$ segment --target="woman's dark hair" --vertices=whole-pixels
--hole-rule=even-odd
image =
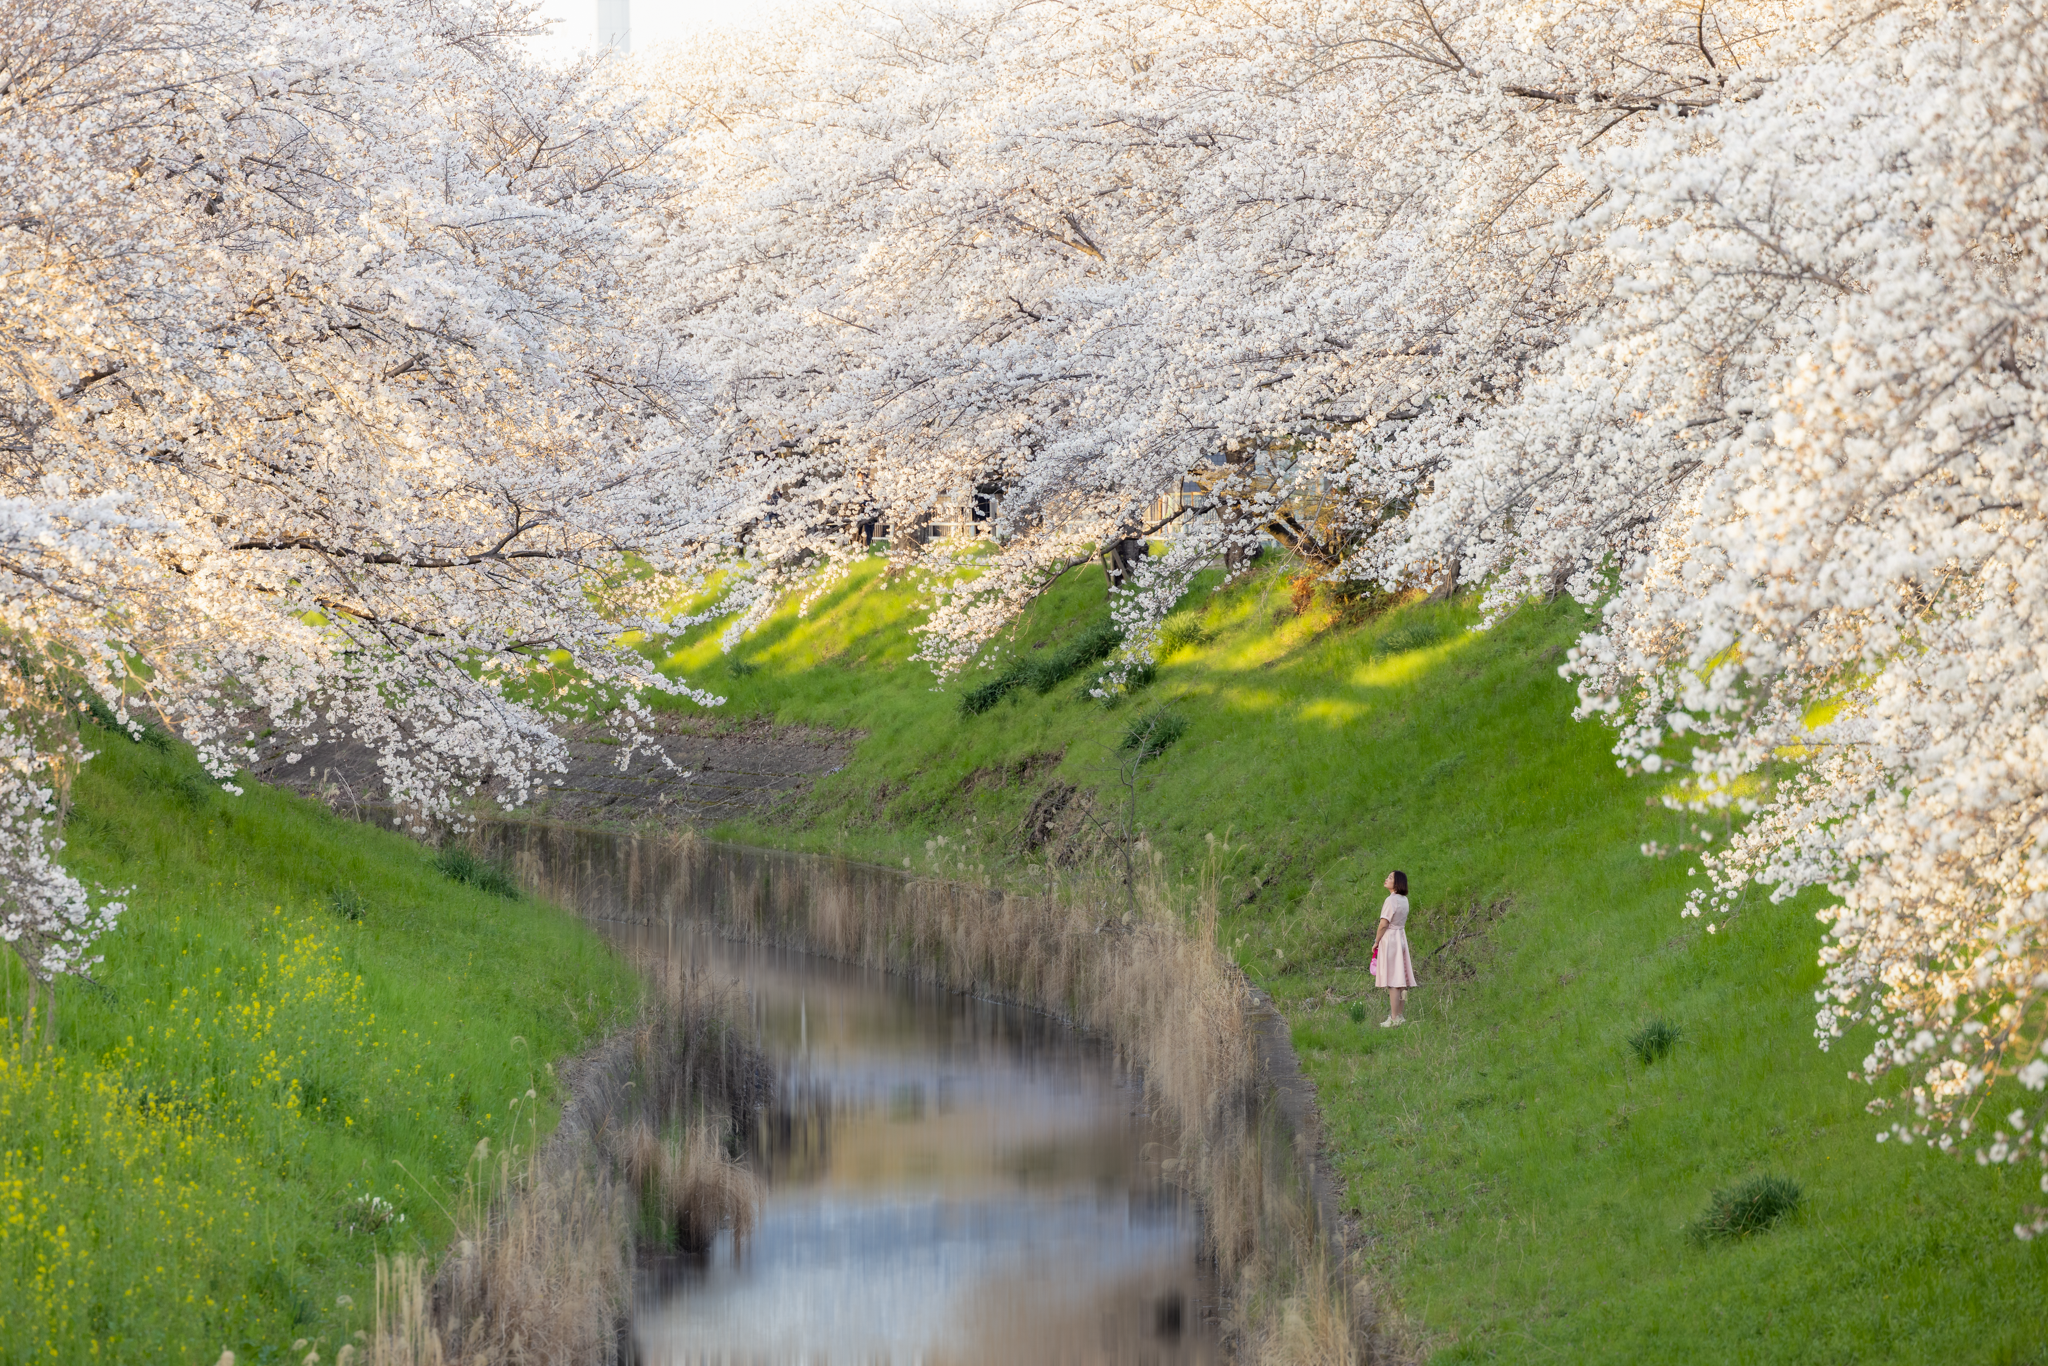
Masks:
[[[1394,890],[1396,894],[1406,896],[1408,892],[1408,878],[1404,871],[1395,870],[1392,875],[1394,882]]]

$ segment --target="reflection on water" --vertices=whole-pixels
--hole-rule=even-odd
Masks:
[[[1200,1265],[1195,1211],[1161,1176],[1135,1087],[1119,1080],[1105,1049],[1037,1015],[789,951],[732,941],[702,926],[611,925],[611,933],[630,949],[741,982],[752,1027],[778,1068],[778,1099],[749,1158],[766,1180],[766,1207],[744,1246],[724,1232],[706,1259],[663,1262],[645,1276],[635,1326],[641,1359],[652,1362],[1192,1363],[1218,1361],[1212,1289]]]

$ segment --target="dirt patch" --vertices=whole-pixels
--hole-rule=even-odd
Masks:
[[[1101,856],[1111,843],[1112,834],[1097,811],[1094,795],[1089,790],[1061,781],[1054,781],[1041,790],[1028,809],[1019,834],[1023,852],[1044,857],[1051,863],[1063,867],[1077,867]]]
[[[1436,980],[1461,981],[1475,979],[1492,949],[1490,929],[1512,909],[1512,898],[1503,896],[1486,903],[1475,901],[1462,908],[1435,913],[1430,918],[1430,929],[1442,935],[1442,939],[1424,959],[1425,969]]]
[[[1056,839],[1060,829],[1061,820],[1078,791],[1074,785],[1062,782],[1054,782],[1046,787],[1034,800],[1026,816],[1022,833],[1025,848],[1032,852],[1038,852]]]
[[[983,766],[972,771],[961,780],[958,789],[961,795],[968,795],[981,790],[999,790],[1007,787],[1028,785],[1060,763],[1065,756],[1063,750],[1032,753],[1007,763]]]

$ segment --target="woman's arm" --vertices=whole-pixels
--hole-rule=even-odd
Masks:
[[[1374,943],[1374,951],[1376,952],[1391,923],[1388,919],[1382,918],[1378,923],[1378,927]]]

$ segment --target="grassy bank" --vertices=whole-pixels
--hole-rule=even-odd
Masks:
[[[636,988],[628,971],[573,919],[543,904],[452,881],[421,846],[268,788],[228,797],[178,752],[104,733],[75,788],[65,863],[90,883],[125,889],[128,907],[93,983],[66,983],[59,998],[57,1047],[33,1054],[0,1045],[0,1362],[209,1362],[231,1348],[240,1363],[282,1361],[296,1339],[325,1343],[323,1359],[370,1318],[376,1252],[441,1251],[470,1174],[496,1172],[496,1161],[473,1162],[483,1139],[496,1150],[547,1129],[552,1103],[550,1064],[631,1012]],[[6,954],[6,1015],[18,1015],[25,997],[19,966]]]
[[[1662,809],[1655,785],[1616,770],[1602,728],[1570,721],[1571,689],[1555,671],[1585,615],[1570,604],[1534,605],[1488,633],[1471,633],[1469,604],[1416,604],[1351,622],[1322,600],[1299,613],[1281,570],[1190,599],[1152,684],[1112,709],[1076,695],[1086,675],[1032,666],[982,712],[962,708],[967,690],[1066,649],[1105,618],[1100,572],[1073,575],[1020,622],[992,666],[936,692],[928,669],[910,662],[911,595],[874,564],[798,612],[793,604],[724,657],[709,626],[676,652],[673,667],[731,698],[729,714],[866,731],[853,761],[799,803],[718,834],[920,865],[964,860],[1000,880],[1030,881],[1049,859],[1103,853],[1128,806],[1132,723],[1178,737],[1136,774],[1138,825],[1170,868],[1193,871],[1215,835],[1230,847],[1225,943],[1282,1004],[1323,1102],[1367,1258],[1417,1353],[1440,1361],[1791,1362],[2048,1362],[2048,1247],[2017,1243],[2009,1230],[2038,1176],[1875,1143],[1868,1089],[1844,1076],[1864,1050],[1854,1037],[1824,1054],[1811,1037],[1819,928],[1809,903],[1751,905],[1714,935],[1682,917],[1685,860],[1645,858],[1641,845],[1697,843],[1692,824]],[[1386,1031],[1365,969],[1383,874],[1398,865],[1412,876],[1421,977],[1407,1030]],[[1797,1182],[1801,1205],[1769,1232],[1730,1241],[1689,1236],[1715,1193],[1759,1174]],[[1627,1039],[1658,1019],[1678,1032],[1668,1054],[1644,1063]]]

